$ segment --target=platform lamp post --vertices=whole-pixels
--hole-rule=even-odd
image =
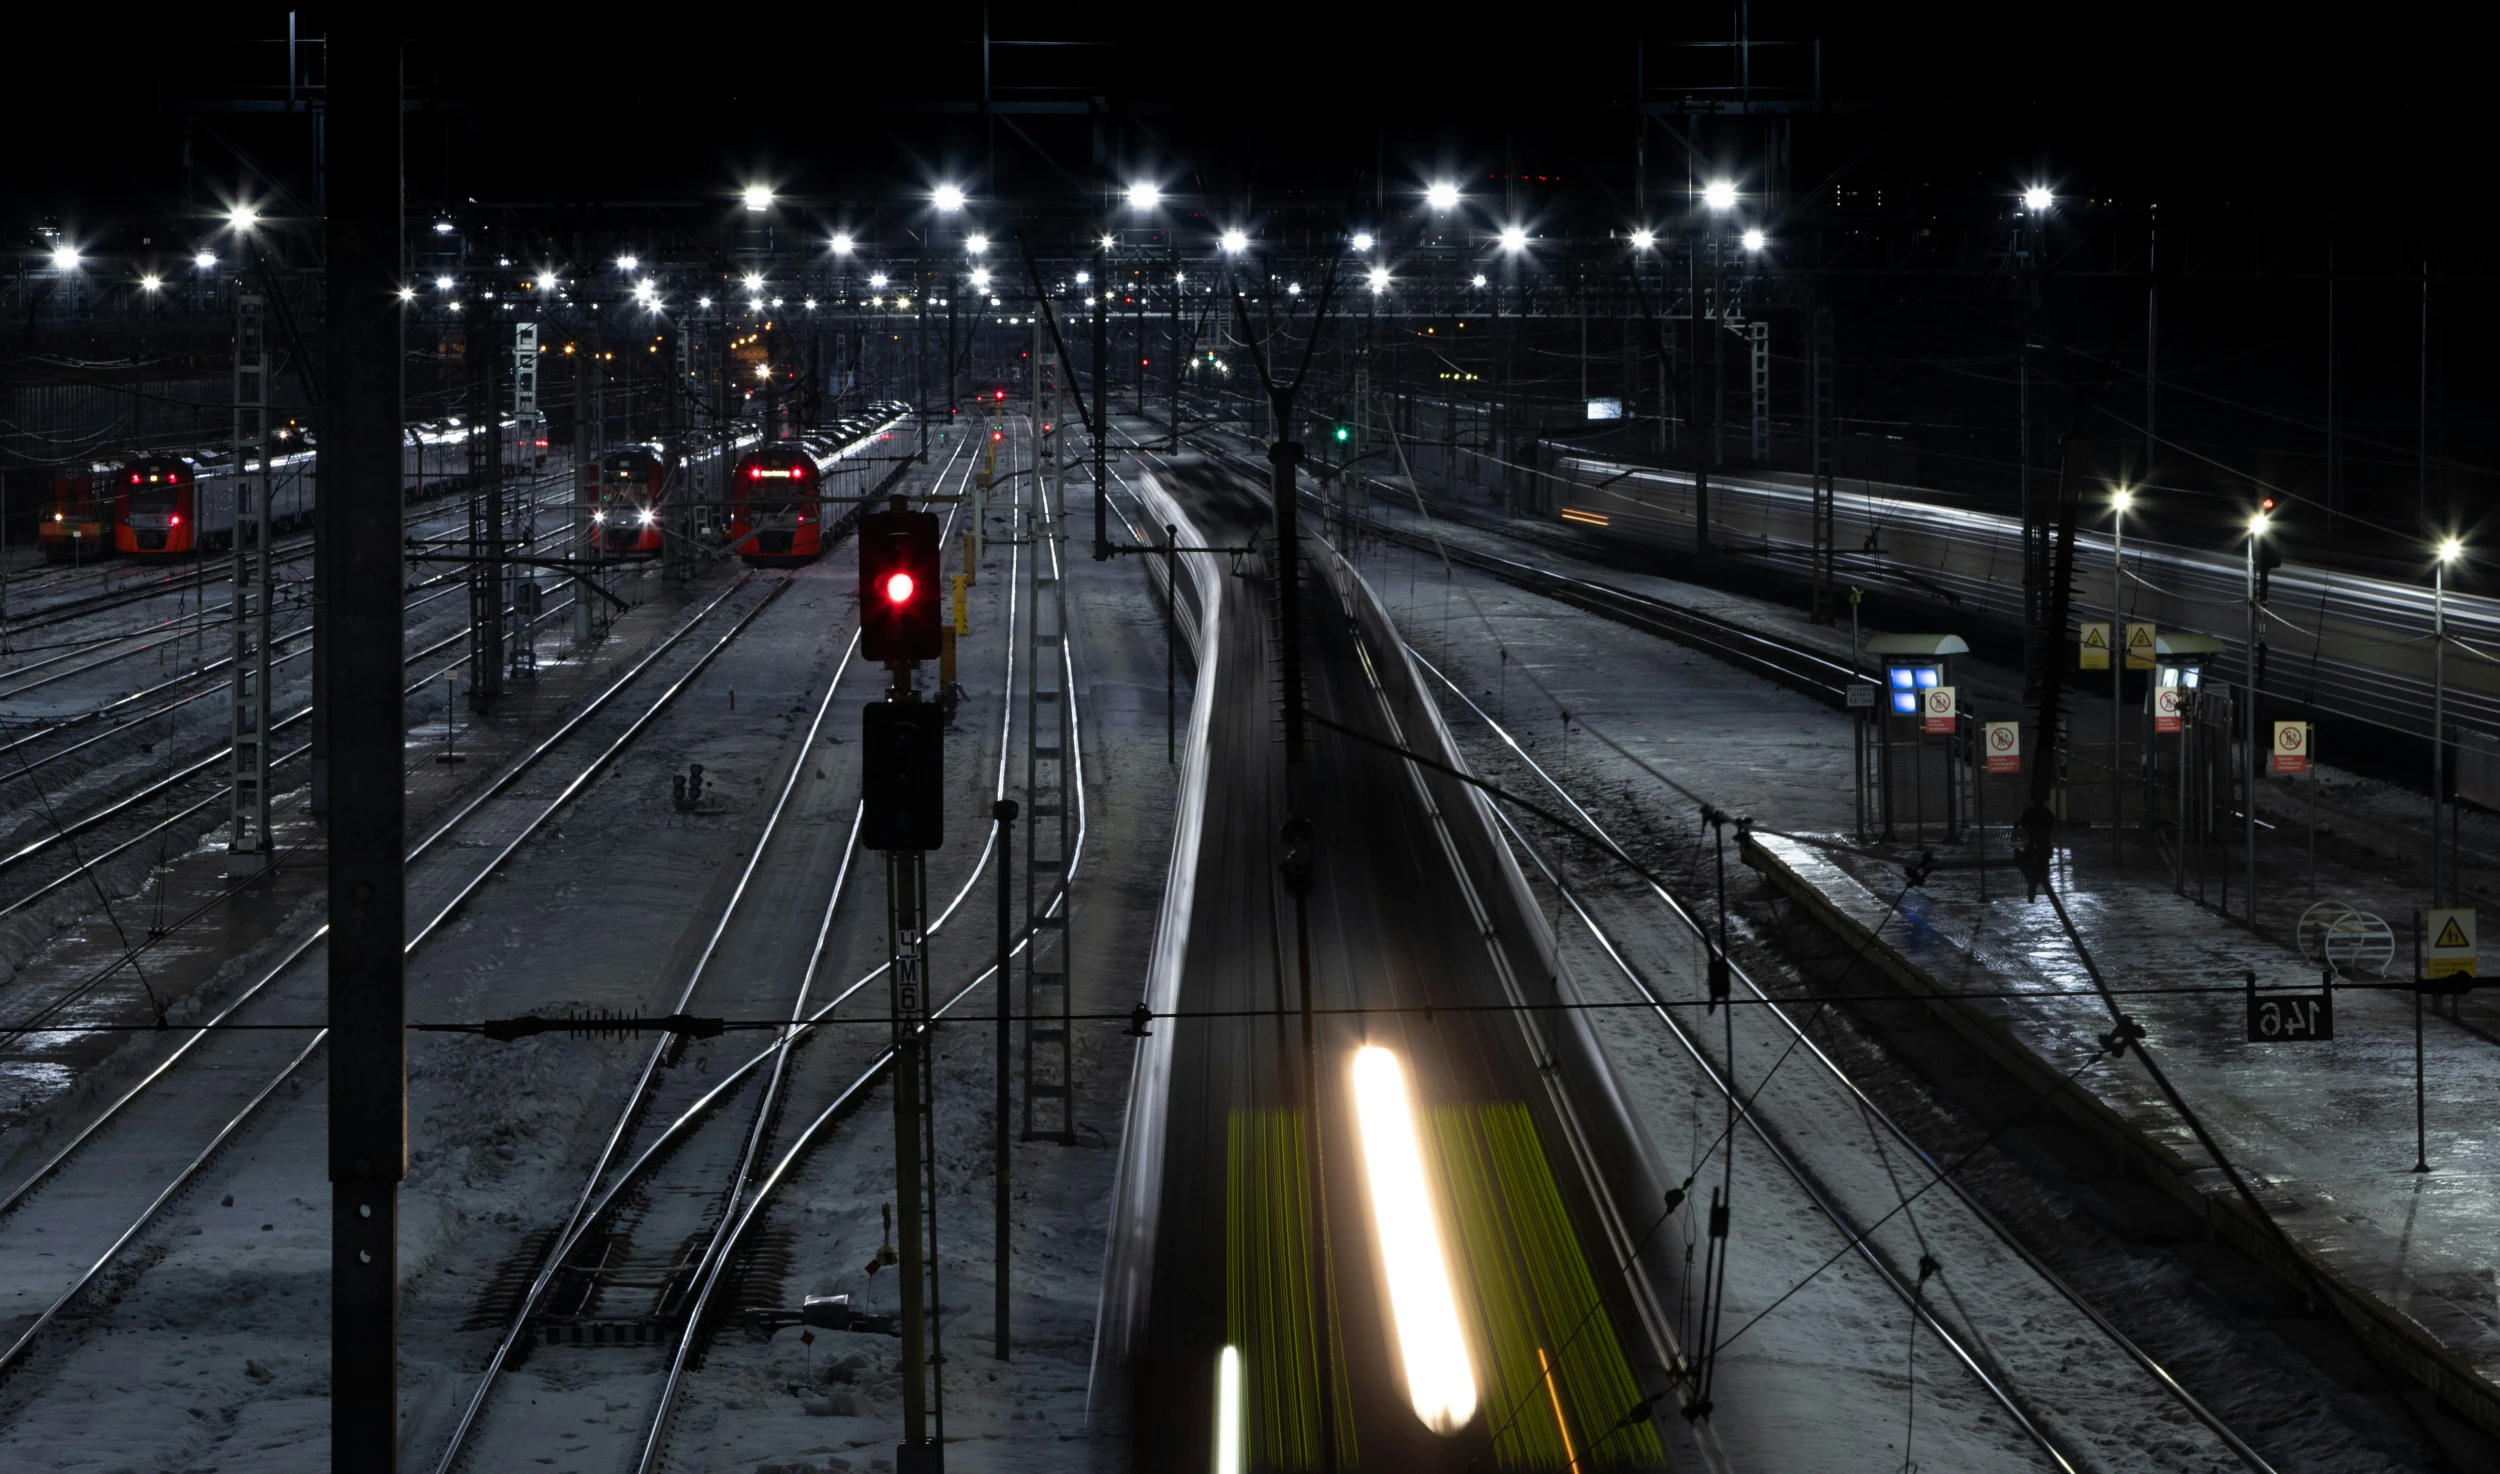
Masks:
[[[2270,513],[2262,508],[2250,517],[2246,542],[2245,585],[2247,628],[2245,699],[2243,703],[2244,823],[2244,913],[2252,931],[2256,926],[2255,798],[2259,769],[2257,738],[2257,682],[2260,618],[2258,591],[2259,544],[2270,528]],[[2272,507],[2271,497],[2263,505]]]
[[[2441,906],[2450,883],[2441,859],[2440,831],[2443,814],[2446,773],[2444,702],[2444,652],[2445,638],[2444,599],[2446,567],[2464,551],[2460,540],[2449,536],[2438,543],[2434,565],[2433,676],[2434,697],[2431,732],[2432,757],[2430,803],[2431,905]]]
[[[2123,860],[2123,779],[2122,774],[2124,717],[2123,700],[2123,672],[2125,667],[2123,537],[2123,521],[2132,504],[2132,492],[2123,485],[2112,492],[2113,530],[2113,600],[2111,612],[2110,664],[2112,673],[2111,816],[2114,860]]]

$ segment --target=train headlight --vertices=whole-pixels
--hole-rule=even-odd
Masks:
[[[653,525],[656,521],[656,511],[649,509],[644,509],[640,514],[640,521],[643,526]]]
[[[594,524],[604,524],[606,520],[605,515],[603,511],[594,511],[592,518]]]

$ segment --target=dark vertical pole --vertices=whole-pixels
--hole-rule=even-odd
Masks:
[[[923,1161],[920,1109],[924,1088],[925,973],[920,940],[921,903],[917,854],[894,850],[887,855],[892,1008],[894,1116],[901,1335],[900,1368],[903,1431],[898,1470],[933,1469],[928,1439],[927,1348],[924,1296]]]
[[[400,463],[402,377],[400,56],[387,16],[333,18],[329,40],[328,105],[344,168],[327,218],[326,403],[316,548],[319,601],[330,613],[328,692],[333,701],[328,873],[329,1173],[333,1186],[331,1468],[371,1472],[397,1469],[397,1186],[406,1174],[402,707],[399,663],[369,655],[401,648],[403,638]]]
[[[1168,523],[1165,527],[1167,685],[1167,765],[1176,761],[1176,668],[1175,639],[1177,595],[1177,534],[1175,525]]]
[[[1168,257],[1171,296],[1169,342],[1167,350],[1167,380],[1170,409],[1167,443],[1169,451],[1177,453],[1179,446],[1180,412],[1180,365],[1184,350],[1181,324],[1183,285],[1179,266],[1176,236],[1167,233]]]
[[[1094,260],[1092,301],[1088,303],[1093,325],[1094,384],[1093,405],[1095,416],[1093,439],[1094,517],[1094,559],[1101,560],[1111,557],[1107,529],[1107,466],[1108,396],[1114,383],[1110,372],[1108,332],[1109,252],[1098,237]]]
[[[1700,257],[1704,240],[1709,233],[1707,227],[1695,230],[1688,243],[1688,289],[1692,338],[1690,410],[1687,417],[1694,431],[1693,464],[1694,507],[1696,520],[1695,555],[1705,561],[1711,558],[1713,552],[1709,528],[1708,459],[1717,405],[1704,391],[1705,366],[1715,358],[1715,339],[1710,353],[1704,353],[1705,335],[1712,333],[1702,296]]]
[[[1288,764],[1300,765],[1304,757],[1298,579],[1298,532],[1296,468],[1303,456],[1303,446],[1286,437],[1292,408],[1290,397],[1281,393],[1271,396],[1271,412],[1279,435],[1267,452],[1271,463],[1277,566],[1273,572],[1278,610],[1286,753]]]
[[[1010,961],[1013,944],[1011,905],[1013,869],[1013,825],[1020,809],[1014,800],[999,800],[994,807],[1000,841],[997,875],[996,977],[995,1206],[995,1358],[1004,1362],[1010,1356],[1010,1188],[1011,1040]]]

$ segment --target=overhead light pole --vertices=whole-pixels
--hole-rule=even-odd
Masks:
[[[2255,798],[2260,771],[2257,742],[2257,676],[2259,661],[2259,609],[2258,586],[2259,543],[2270,529],[2270,512],[2261,509],[2250,518],[2246,543],[2246,655],[2243,723],[2244,801],[2244,916],[2253,931],[2256,924]],[[2271,497],[2263,505],[2272,507]]]
[[[2111,816],[2114,861],[2123,859],[2123,676],[2126,660],[2124,608],[2123,521],[2132,504],[2132,492],[2123,486],[2112,493],[2113,529],[2113,596],[2108,654],[2112,671]]]
[[[2462,553],[2462,542],[2453,536],[2439,542],[2434,563],[2433,674],[2434,698],[2431,731],[2432,755],[2430,809],[2431,905],[2439,907],[2452,884],[2441,859],[2440,833],[2446,799],[2446,770],[2444,700],[2444,650],[2445,642],[2444,595],[2446,567]]]

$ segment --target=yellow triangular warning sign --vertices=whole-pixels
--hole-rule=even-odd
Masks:
[[[2105,626],[2087,623],[2082,644],[2091,648],[2105,648],[2107,643]]]
[[[2455,919],[2451,916],[2432,945],[2438,948],[2461,948],[2470,945]]]
[[[2142,649],[2150,648],[2153,644],[2153,626],[2138,624],[2129,627],[2129,644],[2131,648]]]

